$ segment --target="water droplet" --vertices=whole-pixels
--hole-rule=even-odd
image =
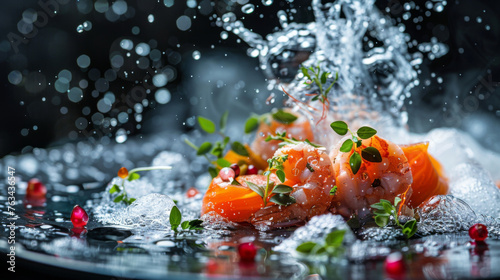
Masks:
[[[196,52],[195,50],[192,54],[193,59],[195,60],[199,60],[201,58],[201,54],[200,52],[196,50]]]
[[[254,5],[249,3],[249,4],[244,5],[241,9],[242,12],[246,14],[250,14],[255,11],[255,7]]]
[[[82,24],[81,24],[77,26],[76,31],[79,33],[83,33],[84,29]]]
[[[262,0],[262,4],[265,6],[271,6],[269,5],[273,4],[273,0]]]
[[[148,16],[148,22],[153,23],[155,19],[154,17],[155,16],[151,14],[149,15]]]
[[[115,141],[118,143],[124,143],[127,139],[127,134],[125,130],[126,129],[121,128],[116,132],[115,137]]]

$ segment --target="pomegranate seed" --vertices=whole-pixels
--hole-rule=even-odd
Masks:
[[[119,177],[124,179],[128,177],[129,174],[127,169],[124,167],[123,167],[119,169],[118,174]]]
[[[216,260],[212,259],[208,259],[210,260],[206,263],[206,267],[207,273],[211,274],[215,274],[217,271],[219,266]]]
[[[71,220],[73,224],[74,227],[83,227],[87,225],[89,219],[88,215],[84,209],[78,205],[76,205],[73,210],[71,214]]]
[[[396,252],[388,255],[384,263],[384,268],[387,275],[396,276],[400,275],[404,275],[406,268],[405,270],[405,265],[402,254],[400,252]]]
[[[488,231],[486,226],[482,224],[478,223],[469,228],[469,236],[476,241],[484,241],[488,236]]]
[[[253,165],[249,165],[247,171],[247,175],[254,175],[258,174],[258,169]]]
[[[26,196],[30,198],[45,198],[47,191],[46,187],[39,180],[35,178],[29,180],[26,192]]]
[[[224,167],[226,168],[222,168],[219,173],[220,178],[224,181],[229,181],[231,177],[232,178],[235,178],[235,174],[234,170],[228,167]]]
[[[249,242],[247,243],[243,243],[238,246],[238,250],[239,256],[241,261],[248,262],[253,262],[257,253],[257,250],[254,244],[255,243]]]
[[[235,171],[235,178],[239,176],[240,174],[240,168],[238,164],[231,164],[230,168],[233,169],[234,173]]]
[[[192,187],[191,188],[190,187],[186,193],[186,195],[189,199],[190,198],[194,197],[200,193],[196,188]]]

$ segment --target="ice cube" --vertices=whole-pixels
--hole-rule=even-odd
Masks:
[[[420,221],[418,223],[418,233],[425,235],[436,233],[452,233],[460,231],[468,230],[470,226],[477,222],[478,218],[476,214],[467,203],[460,199],[450,195],[437,195],[428,200],[423,206],[419,208],[418,213],[420,217]]]
[[[476,213],[490,216],[496,218],[500,218],[500,190],[492,180],[488,172],[478,164],[472,163],[465,163],[457,166],[450,175],[450,194],[465,201]]]
[[[139,198],[126,208],[127,209],[120,214],[124,215],[121,218],[125,224],[137,227],[160,228],[169,228],[170,211],[175,204],[171,198],[165,195],[154,193]]]
[[[355,239],[354,235],[349,227],[340,215],[326,214],[312,217],[310,221],[304,226],[297,229],[292,235],[277,246],[272,249],[274,250],[283,252],[294,253],[297,246],[304,242],[311,241],[315,242],[319,244],[324,244],[326,236],[334,230],[346,230],[344,238],[344,243],[352,243]]]

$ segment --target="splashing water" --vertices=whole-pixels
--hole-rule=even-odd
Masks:
[[[303,84],[307,79],[302,73],[296,74],[300,64],[307,67],[320,65],[321,69],[332,73],[326,87],[333,81],[334,74],[338,72],[339,78],[335,86],[329,95],[328,114],[325,120],[315,127],[315,134],[321,136],[317,141],[327,146],[333,145],[339,139],[333,139],[330,134],[326,135],[320,131],[328,131],[330,121],[343,119],[355,127],[367,124],[380,128],[379,134],[390,139],[407,121],[407,115],[403,107],[405,99],[411,95],[409,91],[417,82],[417,73],[414,68],[422,62],[422,53],[412,54],[408,53],[407,40],[401,26],[393,25],[391,19],[383,15],[374,5],[374,0],[353,1],[343,0],[323,4],[318,0],[312,2],[316,22],[304,24],[298,23],[288,23],[285,11],[277,12],[283,30],[267,35],[265,39],[243,26],[233,13],[227,13],[218,21],[219,25],[237,35],[250,45],[252,54],[258,53],[262,69],[269,79],[271,87],[277,86],[281,90],[282,83],[286,83],[287,92],[300,102],[293,104],[311,113],[311,120],[315,123],[322,119],[322,105],[311,101],[310,94],[317,92],[317,88]]]

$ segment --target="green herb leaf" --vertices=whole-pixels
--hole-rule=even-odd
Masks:
[[[212,167],[208,167],[208,171],[212,178],[214,178],[218,176],[218,172],[216,168]]]
[[[376,130],[370,127],[364,126],[360,128],[359,128],[357,132],[357,135],[362,139],[368,139],[376,134],[377,132]]]
[[[303,67],[301,67],[301,70],[305,77],[309,77],[307,78],[311,79],[310,75],[307,68]]]
[[[199,116],[198,119],[199,124],[202,129],[208,133],[214,133],[216,129],[215,126],[215,124],[210,120],[201,116]]]
[[[119,186],[115,184],[110,188],[109,193],[112,194],[116,192],[119,192],[120,190]]]
[[[218,165],[223,168],[226,167],[230,167],[231,165],[231,163],[225,159],[221,158],[220,158],[216,160],[217,165]]]
[[[375,219],[375,223],[380,227],[385,227],[387,225],[389,221],[389,217],[387,216],[376,216]]]
[[[185,221],[181,223],[181,227],[184,231],[185,230],[189,229],[190,225],[189,226],[189,221]]]
[[[273,196],[272,196],[269,201],[275,203],[279,205],[286,206],[293,204],[296,202],[295,198],[285,194],[277,194]]]
[[[259,123],[259,119],[253,116],[249,118],[248,118],[245,123],[244,130],[245,133],[249,133],[253,131],[258,128]]]
[[[410,220],[404,224],[402,232],[406,235],[407,238],[411,238],[416,232],[417,230],[417,221],[415,220]]]
[[[330,190],[329,194],[331,195],[335,195],[337,191],[337,186],[336,185]]]
[[[350,139],[348,139],[344,141],[340,148],[340,151],[346,153],[346,152],[350,152],[352,149],[353,145],[353,141]]]
[[[394,206],[397,207],[397,206],[402,200],[400,197],[396,196],[394,200]]]
[[[197,155],[203,155],[209,152],[212,148],[212,143],[208,142],[205,142],[198,148]]]
[[[181,222],[182,216],[182,215],[177,206],[173,206],[171,210],[169,220],[171,227],[174,231],[177,231],[177,229]]]
[[[234,178],[231,182],[231,185],[236,185],[241,186],[241,184],[235,179]]]
[[[285,179],[285,174],[283,170],[277,170],[276,173],[277,176],[281,182],[284,182],[286,178]]]
[[[136,180],[140,178],[140,175],[134,172],[135,173],[130,173],[127,179],[128,181],[132,181]]]
[[[347,134],[348,130],[348,127],[346,123],[342,121],[335,121],[330,124],[331,128],[338,134],[340,135],[344,135]]]
[[[123,193],[122,195],[117,196],[113,201],[113,202],[118,203],[122,201],[124,197]]]
[[[136,202],[136,198],[131,198],[128,200],[128,204],[132,204],[135,200]]]
[[[357,174],[358,170],[359,171],[361,164],[361,156],[355,150],[352,155],[350,157],[349,162],[351,169],[353,173],[353,174]]]
[[[294,115],[290,113],[288,113],[280,109],[273,113],[272,114],[273,119],[284,124],[289,124],[293,122],[297,119],[297,116]]]
[[[293,191],[293,188],[289,186],[281,184],[278,184],[272,191],[272,193],[278,194],[283,193],[289,193]]]
[[[327,72],[323,72],[320,79],[321,79],[321,83],[324,84],[326,83],[327,79],[329,73]]]
[[[225,130],[227,123],[229,112],[227,111],[225,111],[220,120],[219,127],[220,125],[220,131],[223,132]]]
[[[249,154],[244,145],[239,142],[236,142],[236,141],[232,143],[231,148],[234,152],[240,155],[248,157],[249,155]]]
[[[192,229],[203,229],[202,225],[203,221],[199,219],[197,219],[189,221],[189,228]]]
[[[259,196],[264,197],[264,188],[253,183],[248,181],[245,181],[248,187],[259,195]]]
[[[297,246],[296,251],[307,254],[311,252],[314,247],[318,245],[317,243],[310,241],[306,242],[305,242]]]
[[[363,158],[364,159],[371,162],[381,162],[382,160],[382,158],[380,152],[375,148],[371,146],[366,148],[361,151],[361,154]]]
[[[325,241],[326,245],[330,246],[337,247],[341,246],[346,232],[346,230],[335,230],[327,235],[325,239]]]

